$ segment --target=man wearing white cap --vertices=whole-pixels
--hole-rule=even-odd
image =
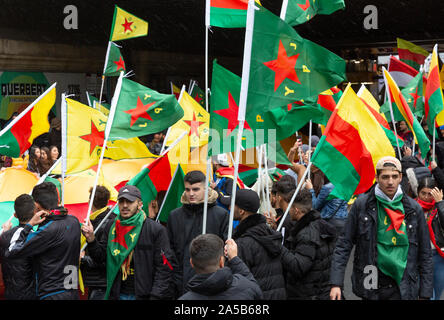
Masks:
[[[337,242],[333,257],[330,276],[331,291],[330,296],[331,300],[341,299],[345,270],[352,249],[356,245],[352,274],[353,292],[358,296],[364,299],[375,300],[406,300],[428,299],[432,296],[433,290],[432,259],[428,229],[421,208],[414,200],[403,193],[400,185],[402,178],[402,169],[400,161],[393,157],[388,156],[380,159],[376,166],[376,184],[356,200],[348,216],[344,231]]]

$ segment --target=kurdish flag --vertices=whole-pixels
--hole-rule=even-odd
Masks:
[[[184,176],[185,176],[180,164],[176,166],[176,170],[166,193],[162,204],[160,208],[158,213],[157,220],[163,223],[167,223],[170,212],[178,207],[182,206],[181,199],[182,195],[185,191],[184,180]]]
[[[423,65],[425,61],[429,54],[427,50],[410,42],[400,38],[397,38],[398,53],[400,60],[417,70],[419,70],[421,65]]]
[[[438,59],[438,54],[437,45],[433,48],[432,58],[429,71],[425,93],[424,118],[427,122],[430,135],[434,133],[435,127],[435,121],[436,117],[439,113],[443,111],[444,107],[444,100],[441,85],[439,66]]]
[[[110,37],[110,41],[114,41],[130,39],[132,38],[146,36],[148,32],[148,22],[145,21],[131,14],[120,8],[116,5],[115,7],[112,25]]]
[[[104,68],[103,75],[108,76],[118,76],[120,75],[120,71],[126,71],[125,63],[122,55],[120,51],[118,46],[114,43],[110,41],[108,44],[108,47],[106,55]]]
[[[5,155],[14,158],[21,156],[25,151],[29,149],[32,144],[34,139],[44,133],[48,132],[50,127],[48,120],[48,115],[56,100],[56,82],[23,111],[0,132],[0,155]]]
[[[335,194],[339,197],[348,201],[353,194],[360,194],[367,191],[373,184],[376,172],[375,167],[378,160],[385,156],[395,156],[394,150],[380,125],[372,115],[368,109],[355,93],[349,84],[343,94],[327,125],[324,133],[312,156],[311,160],[328,178],[335,185]]]
[[[207,25],[226,28],[245,28],[246,24],[246,20],[248,5],[248,0],[211,0],[207,0],[207,6],[209,1],[209,7],[207,7],[207,15],[206,16],[207,21]],[[259,0],[254,1],[260,5]]]
[[[425,79],[423,72],[419,72],[408,84],[408,85],[401,90],[401,91],[414,115],[421,117],[424,115],[424,98],[425,86],[423,85],[427,83],[426,77]]]
[[[404,146],[404,141],[401,137],[394,135],[396,134],[392,131],[386,118],[384,115],[380,113],[380,108],[379,104],[368,89],[363,84],[357,94],[359,98],[363,101],[366,106],[381,126],[383,129],[387,137],[391,141],[392,146],[396,147],[399,143],[400,148]],[[398,139],[398,142],[395,140]]]
[[[383,67],[383,73],[386,85],[386,93],[389,98],[388,100],[391,105],[395,105],[405,121],[409,128],[412,132],[414,137],[415,144],[418,144],[423,160],[427,154],[430,149],[430,142],[425,133],[422,127],[419,122],[413,114],[408,105],[406,100],[388,71]]]
[[[285,22],[292,26],[302,24],[308,21],[318,14],[328,15],[340,9],[344,9],[345,7],[344,0],[288,0],[285,17]]]
[[[262,111],[268,110],[310,97],[316,96],[320,93],[337,85],[346,79],[345,70],[345,61],[334,53],[310,41],[303,38],[289,25],[278,17],[261,6],[254,13],[254,20],[249,78],[248,96],[247,100],[246,113],[258,114]]]
[[[151,201],[155,199],[158,191],[164,190],[166,191],[170,185],[172,179],[171,174],[171,168],[168,156],[168,153],[163,156],[158,158],[153,162],[143,169],[133,178],[126,184],[133,185],[139,188],[141,192],[143,204],[143,211],[147,213],[149,212],[148,208]]]
[[[174,96],[175,95],[162,94],[158,92],[126,78],[123,78],[121,89],[118,95],[116,109],[110,133],[109,140],[115,140],[124,139],[146,135],[159,132],[171,126],[184,116],[183,110]]]

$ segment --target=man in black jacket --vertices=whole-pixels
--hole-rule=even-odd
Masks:
[[[320,213],[312,209],[312,197],[310,191],[304,188],[300,190],[288,212],[291,218],[295,223],[289,232],[290,234],[282,248],[281,259],[283,265],[286,272],[287,284],[287,299],[327,300],[329,297],[330,286],[329,285],[329,274],[332,256],[334,250],[336,237],[336,231],[335,227],[320,217]],[[295,190],[285,194],[278,192],[280,202],[280,206],[283,210],[287,209]]]
[[[76,217],[68,215],[66,209],[58,206],[58,195],[56,186],[50,182],[44,182],[35,186],[32,192],[32,196],[35,202],[37,212],[22,229],[16,231],[9,247],[5,254],[6,258],[19,258],[32,257],[36,268],[36,280],[38,288],[38,298],[50,300],[74,300],[79,298],[78,291],[78,271],[80,248],[80,224]],[[39,225],[37,231],[30,233],[34,225]]]
[[[80,266],[84,284],[88,289],[88,300],[103,300],[106,289],[106,263],[101,263],[97,264],[89,255],[88,245],[85,250],[81,254],[81,262]],[[92,211],[90,218],[94,231],[108,214],[111,209],[107,207],[110,197],[110,192],[105,186],[97,186],[92,206]],[[116,213],[111,213],[96,232],[95,237],[99,242],[103,239],[105,232],[105,226],[110,224],[116,217]],[[85,244],[86,240],[83,235],[81,238],[81,247]],[[90,195],[91,197],[92,188],[90,190]]]
[[[126,185],[119,190],[118,198],[119,214],[114,221],[110,221],[104,228],[103,238],[99,241],[95,236],[91,221],[82,226],[82,232],[88,243],[90,257],[97,263],[102,263],[106,261],[107,275],[107,291],[104,299],[123,300],[169,299],[173,298],[172,291],[172,266],[174,255],[170,247],[168,236],[164,227],[146,216],[142,209],[143,205],[140,191],[136,186]]]
[[[240,221],[233,234],[233,238],[236,242],[238,247],[238,255],[247,266],[257,281],[264,295],[264,299],[269,300],[282,300],[286,299],[285,279],[284,278],[282,265],[280,259],[280,246],[282,239],[281,234],[273,230],[267,225],[265,216],[257,213],[260,206],[260,199],[255,191],[247,189],[242,189],[237,191],[235,200],[234,219]],[[227,197],[221,198],[221,202],[229,207],[231,203],[231,197]]]
[[[343,285],[345,270],[352,249],[356,245],[352,276],[353,292],[358,296],[364,299],[378,300],[393,299],[429,299],[433,292],[433,278],[432,271],[433,267],[429,234],[424,215],[418,203],[404,193],[400,186],[402,178],[402,170],[400,161],[392,157],[382,157],[376,165],[376,185],[356,200],[351,209],[343,233],[337,241],[332,263],[330,279],[331,286],[330,299],[341,299],[341,289]]]
[[[263,298],[262,292],[255,279],[247,267],[237,255],[237,246],[233,239],[226,240],[225,252],[228,259],[227,267],[225,267],[224,246],[223,240],[213,234],[203,234],[192,240],[190,247],[190,262],[196,273],[191,279],[188,284],[189,291],[179,298],[179,300],[259,300]]]
[[[184,176],[185,190],[181,198],[183,206],[172,211],[168,217],[167,226],[169,237],[178,265],[174,273],[175,277],[176,297],[181,296],[186,289],[186,284],[195,273],[189,262],[189,245],[194,238],[202,233],[203,227],[203,210],[205,191],[205,175],[200,171],[190,171]],[[227,240],[229,216],[227,211],[215,203],[218,197],[217,192],[209,188],[207,214],[206,233],[214,234],[225,240]]]
[[[23,228],[34,215],[35,204],[33,198],[27,194],[23,194],[15,199],[14,206],[15,211],[14,215],[19,221],[19,225],[7,231],[5,227],[0,239],[0,258],[2,270],[3,280],[5,288],[4,297],[8,300],[36,300],[35,275],[31,257],[21,258],[5,258],[4,255],[10,244],[12,238],[16,231]]]

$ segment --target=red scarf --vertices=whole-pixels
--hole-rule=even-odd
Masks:
[[[426,223],[427,223],[431,241],[434,246],[439,254],[440,256],[444,258],[444,253],[441,249],[436,243],[436,239],[432,228],[432,222],[437,213],[437,208],[435,208],[435,199],[431,202],[427,202],[423,201],[418,198],[416,200],[420,205],[425,213],[427,213]]]

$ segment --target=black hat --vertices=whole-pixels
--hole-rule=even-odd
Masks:
[[[124,198],[132,202],[136,200],[137,199],[142,200],[140,191],[136,186],[130,185],[126,185],[120,189],[118,195],[117,199],[120,200],[118,199]]]
[[[240,208],[249,212],[257,213],[260,206],[260,200],[258,195],[255,191],[248,189],[241,189],[236,191],[235,200],[235,204]],[[220,202],[227,207],[231,205],[231,196],[223,196],[220,198]]]

